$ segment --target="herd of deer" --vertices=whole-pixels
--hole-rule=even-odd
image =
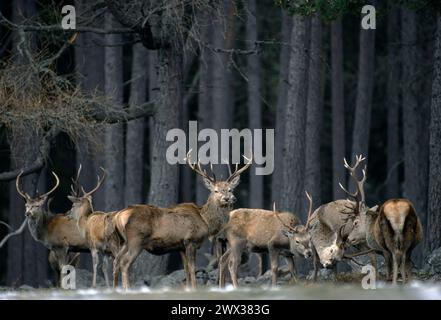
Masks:
[[[129,268],[143,249],[157,256],[179,250],[186,274],[187,286],[196,288],[196,268],[195,263],[196,251],[207,238],[215,243],[219,274],[219,285],[224,286],[227,265],[234,287],[238,286],[237,273],[243,251],[269,254],[273,286],[277,283],[279,254],[285,257],[294,282],[297,278],[294,257],[313,258],[314,280],[321,265],[326,268],[335,268],[336,261],[369,253],[372,264],[376,267],[376,254],[382,254],[385,260],[387,280],[392,280],[395,285],[400,273],[404,284],[411,276],[411,251],[422,240],[422,227],[411,201],[404,199],[390,199],[380,206],[368,208],[365,203],[364,184],[366,180],[366,169],[362,169],[362,179],[357,178],[357,169],[365,159],[357,155],[355,164],[351,167],[344,159],[344,164],[355,183],[355,192],[351,193],[339,184],[352,200],[337,200],[320,206],[312,213],[312,197],[306,192],[309,202],[308,219],[304,225],[293,213],[262,209],[231,209],[236,199],[232,192],[239,183],[241,174],[252,164],[252,158],[239,170],[238,164],[225,181],[217,181],[213,172],[209,174],[190,159],[190,151],[187,155],[187,163],[194,172],[201,176],[210,193],[206,203],[202,207],[191,203],[182,203],[170,208],[162,208],[151,205],[132,205],[119,211],[109,212],[93,211],[92,196],[102,184],[106,175],[105,170],[93,190],[86,192],[79,183],[80,167],[71,187],[71,193],[68,197],[73,204],[71,210],[65,214],[52,214],[48,208],[48,197],[59,185],[59,179],[55,173],[56,185],[48,192],[33,199],[20,189],[20,173],[16,180],[17,191],[25,200],[26,215],[29,229],[34,239],[41,242],[50,250],[49,261],[59,280],[61,267],[70,263],[78,257],[79,252],[91,252],[93,263],[93,286],[95,288],[100,255],[104,256],[103,269],[107,284],[107,257],[113,257],[113,286],[118,286],[118,276],[121,271],[123,288],[129,288]],[[344,252],[350,245],[362,251],[351,256]],[[221,243],[228,243],[227,247]]]

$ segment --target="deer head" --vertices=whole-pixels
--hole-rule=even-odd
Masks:
[[[366,207],[365,199],[364,184],[366,180],[366,165],[362,170],[362,178],[358,180],[356,170],[365,159],[362,155],[356,156],[356,163],[351,167],[344,158],[344,166],[349,172],[356,185],[356,191],[352,194],[339,183],[341,189],[351,198],[355,201],[354,205],[348,207],[349,211],[344,213],[348,214],[348,220],[352,221],[351,226],[351,230],[347,238],[348,244],[355,245],[365,240],[366,234],[366,215],[370,212],[374,213],[378,210],[378,205],[371,208]]]
[[[337,233],[335,233],[334,239],[331,245],[326,247],[320,252],[318,252],[320,262],[325,268],[329,268],[333,266],[337,261],[341,261],[343,257],[344,253],[344,246],[348,237],[344,235],[344,231],[346,224],[342,225]]]
[[[291,226],[283,222],[275,208],[275,202],[273,208],[274,213],[283,226],[282,232],[289,240],[291,254],[292,253],[297,256],[300,255],[307,259],[312,258],[311,237],[308,231],[311,217],[312,209],[312,198],[306,190],[305,192],[309,202],[309,208],[306,225],[301,225]]]
[[[56,183],[54,187],[46,193],[42,195],[38,195],[34,198],[32,198],[25,192],[20,188],[20,179],[23,173],[23,171],[16,177],[16,188],[18,193],[22,196],[25,201],[25,214],[27,218],[32,219],[36,219],[41,217],[47,213],[46,207],[48,196],[54,192],[58,187],[60,182],[58,177],[53,171],[52,173],[56,180]]]
[[[92,200],[92,194],[96,192],[100,187],[104,181],[106,176],[106,171],[100,167],[103,172],[103,177],[97,176],[97,183],[95,187],[91,190],[87,192],[84,189],[79,183],[79,178],[81,170],[81,164],[80,166],[75,179],[72,179],[71,192],[70,196],[68,194],[68,198],[72,203],[71,214],[73,217],[78,219],[83,213],[89,213],[93,211]]]
[[[186,161],[190,168],[203,178],[204,183],[210,192],[209,201],[216,204],[221,207],[227,207],[231,206],[235,203],[236,199],[233,193],[234,190],[238,185],[240,181],[240,176],[247,168],[251,166],[252,162],[252,158],[248,160],[244,155],[243,157],[248,161],[243,167],[239,169],[237,163],[233,172],[228,164],[229,172],[229,176],[227,180],[221,181],[217,181],[211,165],[211,176],[206,171],[202,169],[199,160],[196,165],[191,163],[190,154],[192,150],[187,153]]]

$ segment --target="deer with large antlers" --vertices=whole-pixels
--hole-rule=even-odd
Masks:
[[[77,188],[82,190],[75,193],[77,194],[68,196],[69,200],[73,203],[71,213],[77,222],[78,229],[83,237],[85,237],[92,256],[92,264],[93,270],[92,287],[96,287],[97,274],[97,270],[99,263],[99,254],[104,255],[103,268],[103,272],[107,286],[109,286],[107,267],[108,263],[107,258],[108,255],[115,257],[119,251],[121,246],[121,240],[116,232],[112,222],[113,216],[116,212],[109,213],[98,211],[94,211],[92,203],[92,194],[98,190],[104,181],[107,173],[101,168],[103,172],[102,177],[98,177],[96,186],[91,190],[87,192],[78,184],[78,178],[81,170],[81,166],[78,171],[76,182]]]
[[[351,256],[345,254],[345,244],[357,245],[362,249],[366,249],[366,242],[361,234],[357,236],[352,227],[354,221],[360,212],[375,211],[378,207],[368,208],[365,203],[364,184],[366,180],[366,170],[362,169],[363,175],[361,179],[357,179],[356,171],[365,159],[360,155],[356,157],[355,165],[350,166],[344,158],[344,166],[349,172],[355,183],[356,192],[352,193],[348,192],[340,182],[340,187],[347,192],[352,200],[346,199],[340,199],[322,205],[316,209],[312,216],[312,222],[310,226],[310,230],[314,251],[314,278],[316,280],[319,264],[326,268],[335,268],[335,263]],[[376,261],[375,254],[369,251],[372,262],[376,266]]]
[[[349,171],[356,184],[356,191],[352,194],[340,184],[340,186],[349,196],[355,200],[355,204],[350,209],[349,213],[352,217],[351,231],[348,236],[348,243],[353,245],[361,243],[365,245],[372,250],[383,255],[385,259],[386,267],[386,276],[388,280],[392,280],[395,285],[398,278],[398,273],[400,273],[404,284],[411,277],[411,254],[413,249],[422,239],[423,232],[420,220],[412,203],[406,199],[393,199],[386,201],[378,210],[378,205],[370,209],[366,209],[363,185],[366,178],[366,168],[362,169],[363,177],[360,181],[356,179],[356,167],[365,159],[360,156],[356,157],[356,163],[354,167],[349,166],[345,159],[345,166]],[[371,259],[375,267],[376,267],[376,259]]]
[[[312,256],[310,241],[310,236],[308,232],[309,225],[312,208],[312,199],[308,193],[306,193],[309,201],[309,209],[307,221],[305,225],[301,225],[300,221],[297,216],[289,212],[277,212],[274,205],[273,211],[260,209],[236,209],[230,213],[230,219],[224,230],[225,235],[230,247],[222,256],[219,263],[219,283],[222,288],[225,284],[225,271],[227,263],[229,268],[231,278],[234,286],[238,287],[237,271],[243,251],[247,249],[252,252],[260,253],[269,252],[272,277],[272,285],[276,285],[277,281],[278,263],[279,255],[283,255],[287,261],[293,280],[296,280],[296,270],[293,255],[298,256],[302,256],[307,259]]]
[[[56,274],[58,286],[59,284],[61,268],[65,265],[70,264],[75,260],[78,254],[71,255],[71,253],[88,252],[88,246],[85,238],[79,232],[75,221],[69,214],[57,214],[53,215],[47,208],[49,195],[53,193],[58,187],[60,182],[58,177],[53,171],[52,173],[56,180],[55,186],[45,194],[32,198],[20,188],[20,180],[22,173],[17,176],[16,183],[17,192],[22,196],[25,201],[25,213],[29,230],[33,238],[41,243],[50,250],[49,258],[49,262]]]
[[[201,207],[191,203],[185,203],[169,208],[161,208],[150,205],[133,205],[116,213],[113,220],[117,230],[124,240],[122,248],[115,259],[114,267],[114,283],[117,279],[119,268],[122,274],[122,283],[124,288],[129,288],[129,280],[128,273],[130,266],[143,249],[153,254],[159,255],[175,251],[180,252],[186,274],[187,286],[196,287],[195,264],[196,251],[206,238],[214,239],[228,221],[228,215],[236,199],[233,192],[239,183],[241,174],[252,164],[251,158],[240,170],[236,164],[236,170],[224,181],[217,181],[214,174],[210,175],[202,169],[200,163],[192,163],[190,157],[191,149],[187,154],[187,163],[193,171],[202,177],[206,187],[210,190],[210,194],[205,204]]]

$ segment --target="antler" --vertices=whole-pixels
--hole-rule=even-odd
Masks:
[[[82,169],[82,165],[80,163],[75,179],[72,178],[71,191],[72,192],[71,195],[74,196],[78,197],[79,195],[80,190],[79,181],[80,173]]]
[[[285,224],[281,218],[280,219],[279,212],[276,211],[276,206],[274,201],[273,206],[273,211],[275,215],[282,225],[288,229],[294,232],[295,232],[295,230],[292,226]]]
[[[228,179],[225,181],[229,182],[238,176],[247,169],[247,168],[251,166],[252,162],[252,155],[250,159],[249,160],[246,156],[242,155],[244,159],[248,161],[242,168],[238,169],[238,162],[235,167],[235,171],[231,174],[230,175]],[[231,173],[231,168],[230,171]]]
[[[16,179],[16,187],[17,191],[25,200],[29,200],[31,199],[29,195],[20,189],[20,180],[22,173],[23,175],[23,169],[18,175]]]
[[[190,149],[187,154],[185,159],[190,168],[198,174],[204,178],[205,178],[214,183],[216,182],[216,177],[213,172],[212,166],[210,163],[211,172],[213,176],[209,176],[206,171],[201,168],[200,161],[198,160],[196,165],[191,163],[190,158],[190,154],[192,150],[193,149]]]
[[[349,192],[340,182],[339,184],[340,188],[352,198],[356,201],[354,212],[355,214],[359,214],[365,202],[364,184],[366,180],[366,165],[362,170],[363,176],[361,180],[358,180],[356,176],[356,170],[361,163],[366,159],[360,154],[356,156],[356,163],[351,167],[347,161],[344,157],[344,167],[348,170],[356,185],[356,191],[353,193]]]
[[[54,176],[56,180],[56,184],[55,185],[51,190],[40,196],[39,197],[41,198],[49,196],[49,195],[55,191],[58,187],[60,183],[60,181],[58,177],[55,173],[56,172],[52,172],[52,173]]]
[[[306,197],[308,198],[309,204],[309,208],[308,212],[307,221],[305,225],[305,227],[308,231],[309,227],[309,226],[311,219],[312,209],[313,203],[311,195],[305,190]]]
[[[83,197],[89,196],[91,195],[98,190],[104,181],[106,177],[107,174],[105,170],[101,167],[99,168],[103,171],[103,175],[101,178],[98,174],[97,179],[97,185],[90,191],[86,193],[83,187],[81,187],[83,193]]]

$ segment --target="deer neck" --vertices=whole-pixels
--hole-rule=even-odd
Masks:
[[[49,218],[48,214],[47,212],[43,212],[40,214],[35,218],[28,218],[28,227],[32,237],[37,241],[44,243],[46,243],[47,233]]]
[[[90,214],[91,212],[92,214],[93,209],[90,203],[88,202],[86,203],[84,203],[78,210],[76,218],[77,218],[77,224],[79,229],[80,229],[83,236],[84,237],[85,236],[86,226],[87,221]]]
[[[379,249],[378,243],[375,239],[375,231],[374,231],[377,219],[373,216],[367,214],[365,220],[366,228],[365,226],[366,232],[366,241],[368,245],[371,249]]]
[[[208,232],[211,237],[218,234],[226,224],[228,221],[229,213],[232,209],[231,205],[225,206],[220,206],[219,203],[210,197],[209,198],[206,203],[202,208],[200,212],[201,215],[208,228]]]

